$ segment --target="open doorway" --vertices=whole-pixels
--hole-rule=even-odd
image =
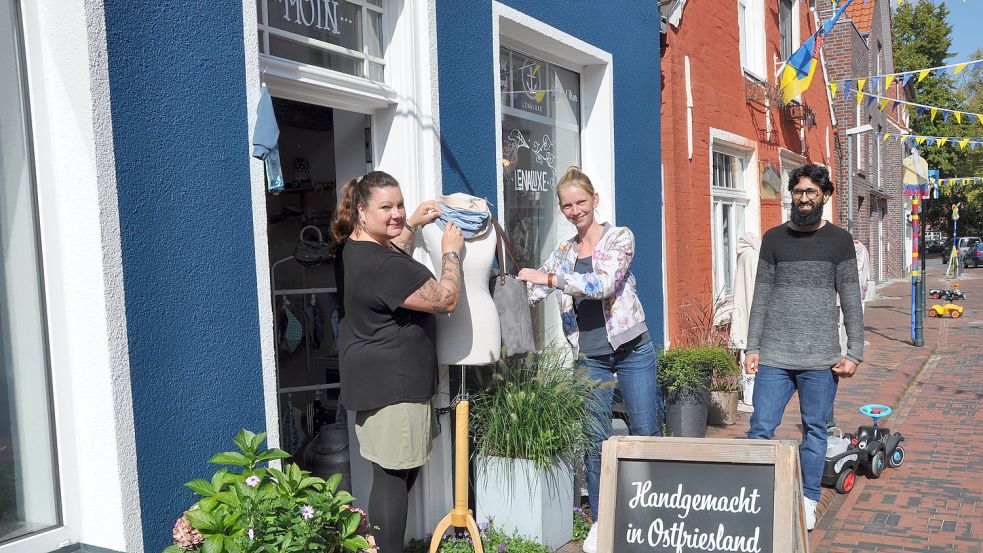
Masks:
[[[338,322],[334,266],[329,225],[337,204],[338,192],[345,182],[368,171],[372,164],[369,140],[371,118],[366,115],[274,97],[273,106],[280,132],[279,145],[284,185],[283,192],[266,194],[267,231],[276,358],[279,423],[282,448],[293,456],[293,461],[318,476],[343,475],[343,487],[350,489],[349,441],[346,413],[339,405]]]

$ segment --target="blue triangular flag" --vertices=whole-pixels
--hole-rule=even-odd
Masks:
[[[945,110],[942,110],[942,114],[944,122],[947,122],[948,118],[949,118],[950,112]]]
[[[871,78],[871,82],[870,89],[872,92],[876,92],[879,81],[881,77],[880,76],[876,76]]]
[[[919,115],[919,116],[923,115],[928,108],[925,106],[918,106],[917,111],[917,115]]]
[[[914,74],[915,73],[906,73],[903,78],[902,85],[902,86],[906,86],[911,79],[913,78]]]
[[[877,97],[872,95],[869,95],[867,99],[866,107],[868,107],[869,108],[872,103],[877,99]]]
[[[845,83],[844,91],[845,101],[849,101],[853,93],[853,80],[847,79]]]
[[[899,105],[900,105],[900,101],[896,100],[893,102],[892,111],[896,111]]]
[[[936,138],[932,137],[929,137],[926,142],[930,145],[932,146],[936,145]]]

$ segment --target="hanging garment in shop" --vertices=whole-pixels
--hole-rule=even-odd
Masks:
[[[310,301],[305,304],[305,311],[310,322],[307,327],[308,340],[313,348],[319,349],[325,337],[324,334],[323,322],[320,308],[317,303],[316,295],[311,294]]]
[[[287,409],[283,415],[284,427],[283,445],[285,450],[293,455],[299,451],[305,440],[305,437],[301,428],[300,420],[302,416],[301,411],[292,404],[292,396],[288,395]]]
[[[284,298],[282,301],[280,311],[280,321],[279,326],[280,330],[279,345],[282,350],[292,353],[297,349],[303,337],[303,326],[300,320],[293,312],[290,307],[290,302]]]
[[[280,132],[276,120],[271,96],[265,82],[261,88],[260,98],[256,110],[257,115],[253,131],[253,145],[252,156],[264,161],[269,191],[276,194],[284,190],[284,186],[278,144],[278,140]]]

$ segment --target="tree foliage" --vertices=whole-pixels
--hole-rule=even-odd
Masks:
[[[951,64],[952,27],[948,20],[949,12],[944,2],[936,4],[929,0],[901,3],[894,16],[894,47],[896,71],[909,71]],[[983,113],[983,65],[970,69],[953,78],[950,72],[937,76],[933,73],[920,82],[915,78],[909,81],[915,92],[914,102],[954,110]],[[968,187],[956,186],[943,189],[938,200],[924,201],[925,212],[922,218],[927,225],[951,233],[951,204],[961,202],[959,235],[980,235],[983,231],[983,196],[980,183]],[[943,146],[924,146],[922,153],[931,168],[939,169],[941,178],[983,176],[983,148],[962,149],[950,143]],[[983,127],[978,119],[957,121],[953,115],[946,120],[940,112],[933,120],[929,110],[919,115],[911,106],[911,126],[914,134],[933,136],[983,137]],[[983,59],[983,49],[979,49],[968,58],[961,58],[955,61]]]

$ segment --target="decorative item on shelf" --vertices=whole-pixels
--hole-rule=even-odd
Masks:
[[[787,118],[799,125],[807,128],[816,126],[815,111],[809,106],[794,100],[783,107]]]
[[[331,243],[324,241],[321,231],[316,226],[308,225],[301,230],[294,253],[294,259],[302,265],[309,267],[320,265],[321,263],[332,260],[334,255]]]
[[[583,370],[577,370],[564,345],[554,344],[538,352],[512,358],[505,356],[494,366],[490,386],[473,397],[472,427],[476,452],[476,499],[478,520],[493,519],[498,527],[507,533],[514,532],[527,536],[554,550],[571,540],[573,530],[573,468],[575,453],[589,447],[588,428],[592,421],[589,402],[593,401],[595,384]]]
[[[322,551],[355,553],[371,547],[370,528],[362,511],[351,506],[353,498],[349,492],[338,489],[343,475],[335,474],[326,480],[302,470],[295,464],[286,464],[282,470],[266,467],[268,462],[291,457],[287,452],[277,449],[259,449],[267,435],[241,430],[233,440],[239,451],[217,453],[208,462],[221,466],[209,480],[197,479],[186,484],[199,498],[177,521],[172,531],[173,544],[164,549],[164,553],[255,551],[281,551],[287,543],[292,551]]]

